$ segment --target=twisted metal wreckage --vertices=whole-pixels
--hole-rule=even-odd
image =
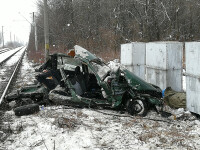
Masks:
[[[160,88],[154,85],[148,83],[136,76],[118,63],[107,65],[100,59],[82,47],[76,45],[68,54],[57,53],[50,55],[50,59],[38,69],[36,71],[41,72],[35,77],[39,82],[37,85],[33,85],[21,88],[21,89],[7,95],[5,99],[9,102],[14,101],[20,106],[14,109],[16,115],[20,116],[30,114],[39,111],[39,104],[73,105],[79,107],[106,108],[126,111],[132,115],[138,115],[145,116],[150,109],[155,109],[157,112],[156,106],[163,107],[162,92]]]

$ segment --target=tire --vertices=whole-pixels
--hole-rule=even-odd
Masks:
[[[39,112],[39,105],[37,104],[28,104],[30,105],[26,105],[15,108],[14,111],[16,116],[20,116],[33,114]]]
[[[11,92],[11,93],[6,95],[5,99],[9,102],[10,102],[19,98],[19,91],[18,90]]]
[[[146,101],[141,99],[129,99],[127,102],[127,112],[132,115],[145,116],[147,115],[148,111],[148,106]]]

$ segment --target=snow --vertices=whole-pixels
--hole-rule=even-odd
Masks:
[[[120,67],[120,65],[119,60],[115,59],[115,60],[108,62],[108,66],[111,68],[112,72],[117,72],[117,71]]]
[[[87,58],[85,57],[89,56],[86,49],[83,48],[77,45],[74,46],[74,47],[76,55],[78,56],[79,55],[84,58]]]
[[[185,77],[186,70],[184,68],[183,71],[182,81],[183,85],[183,91],[186,91],[186,75]]]
[[[12,131],[12,134],[7,139],[0,143],[0,149],[11,150],[47,150],[56,149],[54,150],[83,149],[91,150],[110,149],[153,150],[178,149],[186,150],[187,149],[200,149],[200,121],[188,111],[183,109],[172,109],[167,106],[163,109],[174,114],[168,118],[164,118],[159,114],[154,111],[150,111],[146,117],[130,116],[127,114],[122,114],[118,111],[108,110],[101,110],[86,108],[82,109],[64,106],[49,106],[47,107],[41,106],[40,111],[37,113],[32,115],[19,117],[15,116],[13,110],[6,112],[3,119],[3,126],[4,130],[0,132],[1,138],[6,137],[4,131]],[[27,57],[24,58],[20,74],[21,78],[18,79],[17,84],[23,85],[25,82],[33,83],[35,73],[34,72],[33,64],[27,60]]]
[[[190,113],[186,121],[182,120],[177,120],[162,118],[154,112],[150,112],[147,117],[143,118],[137,117],[128,117],[128,115],[121,117],[113,115],[112,114],[120,115],[118,112],[109,110],[102,110],[82,109],[59,106],[53,107],[46,107],[38,113],[33,115],[18,117],[14,115],[13,111],[6,112],[5,117],[6,118],[10,117],[12,121],[3,124],[10,124],[10,128],[14,132],[3,144],[8,150],[13,149],[18,150],[22,149],[26,150],[33,149],[33,150],[50,149],[54,148],[58,150],[73,149],[138,149],[142,150],[157,149],[200,149],[200,121],[195,119]],[[181,110],[177,110],[177,113],[185,114],[185,112]],[[167,122],[149,120],[149,119],[162,120]]]
[[[5,71],[6,73],[8,68],[9,69],[15,66],[12,65],[16,65],[14,64],[18,61],[25,49],[26,48],[21,49],[18,53],[17,51],[22,47],[18,48],[17,48],[4,53],[0,54],[0,63],[4,61],[6,59],[11,55],[16,52],[17,52],[17,53],[5,62],[3,66],[5,67],[0,66],[1,67],[0,69],[1,69],[0,74],[1,78],[0,76],[0,82],[2,82],[8,80],[5,76]]]
[[[1,69],[0,76],[1,74],[2,78],[0,78],[0,82],[6,79],[6,78],[2,76],[5,74],[6,69]]]
[[[2,62],[10,56],[16,52],[23,47],[18,47],[18,48],[8,51],[4,53],[0,54],[0,64]]]
[[[183,87],[183,91],[186,91],[186,76],[184,76],[182,77]]]
[[[107,75],[110,70],[111,69],[107,66],[103,64],[100,65],[94,62],[92,62],[92,65],[96,68],[93,68],[97,70],[96,71],[100,78],[102,79]]]
[[[28,85],[34,84],[35,76],[37,73],[36,74],[34,67],[33,69],[34,64],[32,62],[28,61],[27,55],[25,55],[23,60],[19,75],[18,76],[18,81],[17,79],[15,86],[14,84],[14,88],[20,87]]]

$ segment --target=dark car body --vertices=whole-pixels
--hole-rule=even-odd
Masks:
[[[59,66],[60,72],[64,83],[62,95],[61,92],[61,88],[52,90],[49,95],[49,98],[56,103],[61,102],[64,104],[73,104],[94,107],[98,106],[115,108],[118,109],[125,109],[131,114],[146,115],[148,109],[153,107],[156,105],[161,106],[162,102],[161,98],[162,96],[160,88],[146,82],[135,75],[124,67],[118,64],[114,68],[106,64],[100,59],[88,51],[83,48],[79,46],[75,46],[75,57],[67,57],[72,60],[67,62],[69,63],[64,63],[63,66]],[[80,67],[80,72],[77,76],[76,71],[76,66]],[[79,88],[77,88],[77,84],[79,84]],[[72,66],[70,71],[69,66]]]

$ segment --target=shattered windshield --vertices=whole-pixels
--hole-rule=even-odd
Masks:
[[[93,62],[89,62],[91,63],[93,67],[95,72],[98,74],[101,79],[102,79],[110,72],[110,68],[108,66],[101,62],[91,61]]]

